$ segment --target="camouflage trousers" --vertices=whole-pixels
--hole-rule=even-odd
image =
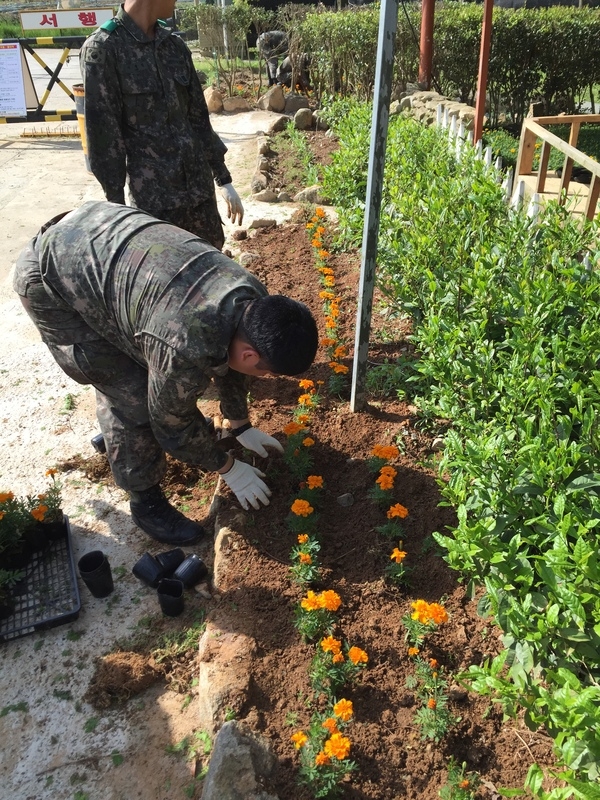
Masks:
[[[166,472],[166,461],[164,452],[152,433],[148,411],[148,374],[145,368],[93,331],[77,313],[49,294],[42,281],[36,248],[29,246],[19,257],[16,267],[15,284],[23,305],[60,368],[77,383],[95,386],[97,416],[106,445],[108,459],[116,484],[125,490],[141,491],[159,483]]]
[[[178,227],[188,231],[206,241],[218,250],[222,250],[225,241],[222,223],[217,206],[216,197],[214,195],[201,204],[190,208],[184,207],[177,207],[160,212],[154,215],[160,219],[172,223]]]

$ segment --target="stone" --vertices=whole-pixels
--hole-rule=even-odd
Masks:
[[[448,694],[449,699],[455,702],[463,702],[467,700],[468,696],[468,692],[460,687],[456,686],[450,688]]]
[[[283,191],[278,194],[278,202],[282,203],[285,202],[292,202],[292,198],[288,192]]]
[[[344,507],[348,507],[352,506],[354,502],[354,496],[350,493],[346,493],[337,497],[337,502],[340,506]]]
[[[260,137],[257,141],[257,151],[259,156],[266,156],[270,154],[271,150],[270,141],[265,137]]]
[[[211,755],[209,767],[203,786],[201,800],[268,800],[278,800],[276,796],[267,794],[260,786],[273,775],[277,761],[266,738],[253,733],[251,729],[242,723],[233,720],[225,723],[216,737]]]
[[[396,115],[401,113],[403,109],[402,108],[401,101],[396,100],[390,103],[389,111],[390,115]]]
[[[407,110],[411,109],[413,104],[411,95],[405,97],[399,101],[399,111]]]
[[[268,130],[268,133],[271,134],[277,133],[285,130],[287,126],[290,121],[289,117],[285,115],[280,115],[273,121]]]
[[[257,163],[257,171],[263,173],[268,173],[270,169],[270,163],[269,159],[264,156],[259,156]]]
[[[308,130],[312,128],[314,120],[313,119],[313,114],[310,108],[301,108],[295,113],[294,118],[294,123],[295,127],[299,130]]]
[[[328,131],[330,126],[329,125],[318,112],[313,112],[313,118],[316,131],[317,130]]]
[[[441,452],[444,448],[444,439],[441,437],[437,437],[432,441],[431,448],[433,452]]]
[[[202,70],[196,70],[196,73],[199,81],[201,85],[204,85],[208,83],[208,77],[206,73]]]
[[[291,115],[295,114],[300,109],[309,107],[308,99],[303,95],[294,94],[292,93],[285,98],[285,113]]]
[[[284,111],[286,103],[283,87],[281,85],[277,85],[270,88],[258,101],[257,105],[261,110],[272,111],[278,113]]]
[[[277,227],[277,221],[274,219],[263,218],[259,218],[252,221],[249,226],[249,229],[253,229],[273,227]]]
[[[258,192],[253,195],[253,199],[257,201],[271,203],[277,202],[277,195],[272,189],[266,188]]]
[[[231,97],[227,97],[223,99],[223,110],[227,112],[250,111],[250,106],[248,102],[244,97],[238,96],[233,96]]]
[[[232,234],[232,238],[237,241],[239,241],[247,239],[247,231],[244,229],[235,229]]]
[[[238,258],[237,261],[240,265],[246,267],[254,261],[260,258],[260,254],[249,252],[242,252]]]
[[[265,174],[260,172],[256,172],[253,176],[250,183],[251,191],[254,195],[255,194],[267,188],[268,184],[268,178]]]
[[[207,105],[209,113],[221,113],[223,110],[223,99],[220,91],[211,85],[204,90],[204,95]]]
[[[321,187],[318,185],[313,185],[315,186],[308,187],[298,192],[293,198],[294,202],[303,203],[301,202],[319,204],[324,202],[320,194]]]

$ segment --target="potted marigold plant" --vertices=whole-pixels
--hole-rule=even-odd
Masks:
[[[22,500],[16,497],[13,492],[0,492],[0,569],[7,570],[18,569],[26,565],[29,559],[29,555],[26,551],[22,533],[28,523],[28,514]]]
[[[56,478],[57,469],[51,468],[46,471],[46,476],[51,478],[51,484],[45,492],[37,496],[37,518],[45,533],[49,540],[55,540],[63,538],[66,534],[66,528],[62,506],[62,498],[61,493],[62,485]]]
[[[12,597],[11,591],[14,585],[22,578],[24,573],[20,570],[7,570],[0,568],[0,619],[4,619],[8,617],[14,612],[15,606]]]

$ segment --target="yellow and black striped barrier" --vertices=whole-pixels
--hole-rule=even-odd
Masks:
[[[68,121],[77,119],[76,109],[51,111],[44,110],[44,106],[55,83],[75,102],[74,94],[58,77],[61,70],[68,57],[70,50],[74,48],[80,48],[86,40],[87,36],[66,36],[64,37],[32,37],[5,39],[0,39],[0,44],[20,44],[40,65],[50,76],[47,87],[38,103],[36,110],[28,110],[26,116],[14,117],[0,117],[0,124],[12,123],[35,122]],[[58,45],[63,47],[63,51],[56,67],[53,71],[33,49],[34,45]]]

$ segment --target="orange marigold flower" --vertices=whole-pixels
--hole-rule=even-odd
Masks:
[[[45,515],[48,510],[48,507],[44,505],[41,505],[36,508],[32,509],[30,513],[37,521],[43,521]]]
[[[342,603],[341,599],[335,591],[331,590],[327,590],[322,592],[320,597],[321,599],[322,607],[330,611],[337,611]]]
[[[310,406],[312,406],[313,402],[312,395],[307,393],[303,393],[305,394],[300,395],[298,399],[298,403],[301,405]]]
[[[314,222],[310,222],[306,224],[306,230],[312,230],[313,226],[314,226]]]
[[[325,382],[322,380],[317,380],[317,384],[321,386],[324,385]]]
[[[390,559],[395,561],[399,564],[404,560],[407,554],[406,552],[401,550],[395,547],[390,557]]]
[[[0,493],[0,503],[3,503],[8,501],[14,499],[14,493],[12,492],[8,492],[4,493]]]
[[[458,783],[459,788],[465,789],[469,788],[469,782],[468,778],[463,780]]]
[[[308,534],[299,534],[298,537],[298,541],[300,544],[304,544],[308,542],[309,538]]]
[[[425,600],[418,599],[411,604],[413,609],[413,613],[411,614],[411,618],[425,624],[430,620],[429,611],[429,605]]]
[[[397,504],[391,506],[387,513],[387,518],[392,519],[396,517],[403,519],[408,516],[408,509],[398,502]]]
[[[380,474],[385,475],[387,475],[391,477],[396,477],[397,473],[397,470],[393,467],[389,465],[384,465],[380,470]]]
[[[333,320],[336,320],[339,315],[339,308],[336,304],[332,303],[330,305],[329,312],[328,316]]]
[[[300,731],[295,733],[290,737],[296,748],[299,749],[305,745],[308,740],[308,736],[304,732]]]
[[[38,494],[37,497],[37,499],[41,501],[45,501],[47,496],[46,494]]]
[[[325,234],[325,227],[321,226],[323,225],[318,225],[316,229],[316,233],[321,236],[324,232]]]
[[[307,414],[298,414],[296,420],[297,418],[297,422],[303,425],[309,422],[310,418],[311,417]]]
[[[314,591],[308,590],[306,598],[303,598],[301,602],[301,606],[304,610],[308,611],[312,611],[317,610],[322,607],[320,596],[317,596]]]
[[[312,240],[311,242],[312,246],[316,248],[320,248],[322,244],[321,239],[315,236]]]
[[[333,710],[334,714],[338,717],[344,721],[348,721],[352,717],[353,713],[353,705],[351,701],[345,699],[341,699],[334,705]]]
[[[334,330],[337,326],[336,320],[329,316],[325,316],[325,326],[328,331]]]
[[[320,751],[315,757],[315,766],[322,766],[330,763],[330,756],[326,755],[324,751]]]
[[[46,470],[45,475],[50,477],[55,475],[57,473],[57,469],[53,468],[50,468]]]
[[[429,660],[429,664],[432,669],[434,669],[438,667],[438,662],[436,659],[432,658]]]
[[[427,707],[430,709],[435,709],[437,705],[436,701],[434,698],[430,698],[427,703]]]
[[[335,654],[332,659],[333,663],[341,663],[345,660],[343,655],[341,652]]]
[[[317,207],[315,210],[315,216],[319,218],[324,218],[326,215],[324,211],[321,207]]]
[[[338,359],[343,358],[347,355],[347,349],[344,345],[340,345],[334,350],[333,355],[333,356]]]
[[[323,480],[322,476],[311,475],[307,477],[307,483],[309,489],[322,488],[323,486]]]
[[[320,270],[323,275],[328,276],[334,276],[334,270],[329,267],[322,267]]]
[[[288,436],[292,436],[298,433],[303,430],[303,426],[297,422],[292,421],[283,428],[283,432]]]
[[[334,733],[324,746],[324,750],[325,754],[331,757],[334,757],[340,761],[345,759],[349,754],[351,746],[351,741],[340,733]]]
[[[331,635],[321,640],[320,645],[324,652],[330,652],[334,654],[341,651],[341,641],[336,639]]]
[[[335,280],[333,276],[328,275],[323,278],[323,282],[325,286],[329,287],[333,287],[335,284]]]
[[[339,732],[337,726],[337,720],[333,716],[323,721],[322,727],[329,731],[330,735],[334,734]]]
[[[329,338],[325,337],[327,338],[322,338],[320,342],[320,345],[324,347],[331,347],[335,345],[337,340],[332,338]]]
[[[354,646],[349,649],[348,653],[348,657],[351,662],[355,664],[364,663],[366,664],[368,661],[368,657],[367,653],[363,650]]]
[[[432,603],[429,607],[429,611],[430,617],[433,622],[438,625],[444,623],[448,621],[448,614],[444,607],[437,603]]]
[[[307,447],[311,447],[315,444],[315,440],[314,439],[310,437],[305,437],[302,442],[303,446]]]
[[[308,501],[301,499],[296,499],[293,503],[291,507],[291,511],[296,515],[306,517],[313,513],[314,509],[309,503]]]
[[[349,370],[348,366],[333,361],[329,363],[330,367],[335,374],[347,374]]]
[[[299,381],[299,387],[307,390],[310,389],[314,388],[314,382],[311,380],[307,379],[303,379]]]
[[[6,514],[6,512],[2,511],[0,511],[0,520],[2,520],[2,519]]]
[[[299,552],[299,559],[301,563],[306,564],[312,564],[312,558],[310,554],[305,553],[301,552],[300,554]]]
[[[418,647],[409,647],[408,650],[408,655],[411,656],[416,656],[420,651]]]
[[[389,490],[393,488],[394,484],[394,479],[390,476],[383,474],[378,477],[375,482],[378,484],[380,489],[386,491],[384,490]]]

